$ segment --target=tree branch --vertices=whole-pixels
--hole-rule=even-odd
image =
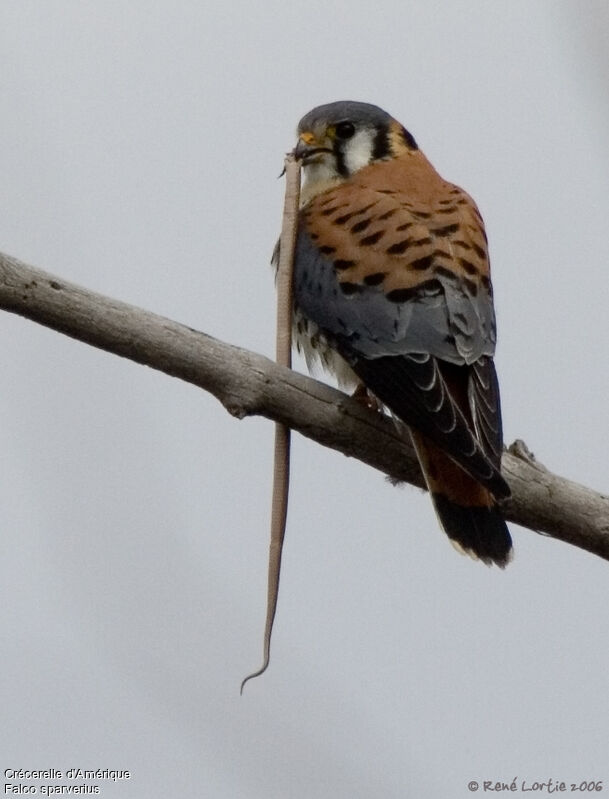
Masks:
[[[395,479],[425,487],[412,446],[400,437],[390,419],[367,411],[358,403],[337,390],[278,365],[263,356],[238,348],[155,314],[86,290],[0,253],[0,307],[89,344],[185,380],[213,394],[235,418],[258,414],[285,424],[321,444],[358,459]],[[512,490],[512,498],[501,505],[508,520],[579,547],[609,560],[609,498],[550,472],[529,453],[523,442],[515,442],[503,456],[503,472]]]

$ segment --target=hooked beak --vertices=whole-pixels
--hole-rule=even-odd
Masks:
[[[313,156],[323,153],[332,153],[331,149],[322,145],[316,138],[313,133],[308,131],[300,134],[298,142],[293,151],[294,156],[305,165],[314,160]]]

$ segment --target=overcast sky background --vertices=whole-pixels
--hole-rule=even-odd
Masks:
[[[273,428],[265,419],[235,420],[201,390],[7,314],[1,314],[0,532],[1,768],[130,769],[129,784],[102,784],[104,797],[175,797],[465,799],[469,780],[602,780],[609,791],[609,564],[594,556],[511,525],[517,556],[504,574],[458,556],[439,530],[428,497],[412,488],[393,489],[378,472],[295,436],[291,502],[271,669],[239,695],[239,682],[260,663],[264,616]],[[498,359],[507,443],[521,437],[548,468],[598,490],[609,490],[607,451],[607,344],[609,176],[609,5],[603,0],[512,0],[448,2],[263,2],[2,0],[0,7],[0,249],[71,281],[159,313],[238,345],[273,356],[275,291],[268,262],[279,228],[284,185],[277,177],[300,117],[314,105],[340,99],[374,101],[402,121],[440,172],[472,194],[483,211],[490,243],[499,330]]]

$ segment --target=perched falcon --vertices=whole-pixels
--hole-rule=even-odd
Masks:
[[[493,361],[496,335],[487,243],[483,222],[476,205],[464,191],[440,177],[406,129],[382,109],[366,103],[342,101],[316,107],[300,120],[295,154],[303,164],[304,181],[294,266],[294,321],[297,346],[303,351],[310,366],[317,359],[345,385],[360,383],[409,429],[441,525],[457,548],[486,563],[504,567],[511,557],[511,537],[496,502],[511,493],[500,472],[502,430],[498,384]]]

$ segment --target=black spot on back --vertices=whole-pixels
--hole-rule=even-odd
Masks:
[[[457,279],[454,273],[450,270],[442,266],[438,266],[434,271],[440,277],[442,277],[454,283]]]
[[[338,217],[334,220],[333,221],[335,224],[342,225],[346,224],[355,214],[356,213],[349,213]]]
[[[466,289],[473,297],[477,296],[478,290],[478,286],[476,282],[469,279],[465,277],[464,282]]]
[[[341,282],[339,284],[342,291],[345,295],[349,296],[362,291],[363,288],[360,284],[348,282]]]
[[[347,269],[355,265],[357,263],[353,260],[339,259],[335,259],[333,262],[334,268],[339,271]]]
[[[432,234],[438,237],[444,237],[456,232],[459,228],[458,224],[454,223],[443,227],[432,230]]]
[[[411,239],[407,238],[396,243],[387,248],[386,253],[391,255],[396,254],[403,254],[411,243]]]
[[[409,264],[409,268],[416,270],[423,271],[431,267],[433,263],[433,256],[429,255],[416,259]]]
[[[355,210],[355,215],[360,215],[366,212],[371,209],[374,205],[376,205],[378,201],[376,199],[375,201],[371,203],[356,211]]]
[[[466,259],[460,257],[459,263],[468,275],[477,275],[479,270],[473,263]]]
[[[395,289],[387,293],[386,298],[393,302],[400,303],[410,301],[416,301],[424,295],[428,296],[441,293],[442,289],[441,283],[434,278],[423,283],[416,287],[410,288]]]
[[[405,301],[412,300],[416,295],[416,291],[411,288],[406,288],[402,289],[395,289],[386,294],[387,299],[393,302],[398,303],[407,302]]]
[[[357,233],[365,230],[371,223],[371,219],[364,219],[352,226],[351,231],[353,233]]]
[[[366,246],[370,246],[378,242],[383,235],[384,235],[384,231],[378,231],[363,238],[360,240],[360,244]]]
[[[379,272],[368,275],[364,277],[364,283],[369,286],[376,286],[383,282],[385,276],[385,272]]]
[[[378,216],[378,220],[385,220],[389,218],[397,212],[397,208],[393,208],[388,211]]]

